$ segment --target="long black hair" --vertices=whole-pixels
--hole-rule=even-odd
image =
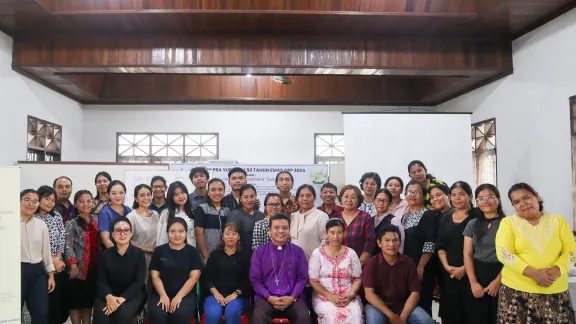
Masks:
[[[223,187],[225,191],[226,187],[224,181],[218,178],[212,178],[214,179],[210,179],[207,184],[207,189],[208,193],[210,191],[210,187],[215,183],[220,183]],[[212,203],[212,201],[207,192],[206,196],[206,200]]]
[[[74,198],[74,205],[76,205],[81,196],[85,194],[89,195],[92,200],[93,198],[93,197],[92,193],[88,190],[80,190],[75,193]],[[86,222],[83,218],[79,216],[79,213],[77,208],[75,208],[76,213],[75,214],[74,218],[79,225],[84,228],[88,225]]]
[[[110,183],[112,180],[112,179],[109,173],[105,172],[106,171],[101,171],[96,174],[94,182],[96,184],[99,177],[102,176],[106,178]],[[99,201],[100,199],[99,193],[97,189],[97,193],[95,197],[93,198]]]
[[[537,197],[539,205],[539,211],[542,212],[543,210],[543,202],[541,198],[533,188],[533,187],[526,183],[521,182],[523,183],[518,183],[513,185],[509,190],[508,192],[508,196],[512,204],[511,194],[516,191],[519,190],[523,189],[528,191]]]
[[[37,193],[39,197],[40,201],[43,198],[53,195],[55,195],[54,196],[55,201],[57,196],[55,191],[52,187],[44,185],[39,188],[38,187]],[[49,215],[54,216],[55,214],[55,207],[53,207],[48,213]],[[40,208],[38,205],[38,208],[37,213],[40,213]]]
[[[240,204],[243,208],[242,199],[243,198],[241,198],[244,191],[249,190],[253,190],[256,196],[257,196],[257,192],[255,187],[251,184],[244,184],[240,189],[239,193],[240,197]],[[257,210],[256,203],[254,206],[254,210]],[[240,172],[239,170],[238,172]]]
[[[477,213],[478,216],[473,228],[473,235],[480,239],[487,233],[487,229],[488,223],[494,219],[488,220],[482,210],[479,207]],[[497,216],[496,220],[505,217],[500,199],[501,198],[500,193],[496,186],[487,183],[481,185],[476,188],[475,193],[475,197],[477,198],[480,192],[484,190],[491,190],[498,199]]]
[[[176,209],[179,208],[174,201],[174,194],[176,189],[180,188],[184,194],[188,197],[189,193],[187,187],[180,181],[176,181],[171,183],[167,190],[166,201],[166,209],[168,214],[167,219],[167,231],[171,224],[173,219],[175,219]],[[192,219],[193,212],[192,211],[192,206],[189,198],[187,198],[186,202],[182,211],[190,218]]]
[[[408,172],[410,175],[410,171],[413,166],[419,166],[423,168],[425,170],[426,174],[426,178],[429,180],[431,180],[435,178],[432,174],[429,174],[427,169],[423,162],[419,160],[412,160],[408,165]]]
[[[139,208],[139,203],[137,202],[137,198],[140,190],[143,189],[147,189],[151,194],[152,196],[152,189],[146,184],[140,184],[136,186],[134,190],[134,196],[133,194],[134,200],[132,208],[132,209],[136,209]]]
[[[474,208],[472,200],[474,196],[472,194],[472,189],[470,185],[467,182],[463,181],[456,181],[450,188],[450,194],[452,194],[452,191],[457,188],[460,188],[466,192],[469,197],[469,201],[470,209],[471,210]]]

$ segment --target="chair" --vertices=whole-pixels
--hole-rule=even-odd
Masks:
[[[243,314],[241,318],[242,322],[242,324],[249,324],[248,316],[245,314]],[[203,314],[201,318],[201,324],[205,324],[205,314]],[[225,320],[225,318],[223,315],[221,320]],[[283,321],[282,323],[284,323]]]
[[[275,318],[272,320],[272,324],[279,324],[290,323],[288,319],[286,318]]]

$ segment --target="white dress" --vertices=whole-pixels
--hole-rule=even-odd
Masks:
[[[165,244],[169,242],[168,238],[167,227],[168,209],[164,209],[160,215],[158,223],[156,243],[157,247],[158,246]],[[187,243],[195,247],[196,247],[196,241],[194,233],[194,220],[189,217],[186,213],[182,211],[176,210],[175,217],[178,217],[184,219],[186,223],[188,228],[187,235]]]
[[[352,287],[353,281],[361,278],[361,263],[356,253],[351,249],[345,246],[346,252],[340,257],[335,259],[327,255],[324,251],[322,247],[314,250],[310,256],[309,265],[309,280],[315,282],[319,282],[325,289],[334,294],[346,295],[352,291]],[[345,307],[338,307],[321,295],[315,292],[313,294],[312,303],[314,310],[318,316],[318,324],[355,324],[364,323],[362,304],[359,295]]]

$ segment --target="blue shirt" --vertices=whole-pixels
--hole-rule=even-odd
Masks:
[[[112,225],[115,219],[121,216],[126,216],[132,211],[129,207],[123,204],[124,211],[124,215],[120,215],[107,204],[106,206],[102,208],[102,209],[98,215],[99,231],[107,231],[112,233],[113,229]],[[111,240],[113,241],[112,235],[110,235]]]

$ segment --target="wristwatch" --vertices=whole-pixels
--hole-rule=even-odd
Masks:
[[[239,296],[243,293],[239,290],[235,290],[237,291],[232,292],[238,296]]]

